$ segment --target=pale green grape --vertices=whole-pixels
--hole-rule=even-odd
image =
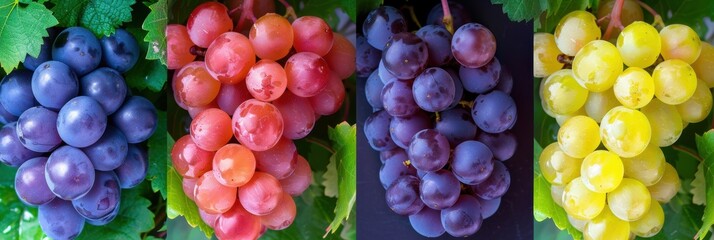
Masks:
[[[562,207],[562,199],[563,193],[565,186],[553,185],[551,185],[551,189],[550,193],[553,200],[557,205]]]
[[[623,178],[624,173],[624,169],[622,161],[619,156],[608,151],[602,150],[597,150],[587,156],[583,161],[581,168],[581,178],[586,187],[592,191],[600,193],[607,193],[617,188]]]
[[[578,219],[570,215],[568,215],[567,214],[568,220],[572,226],[576,228],[579,231],[583,231],[585,227],[585,226],[588,222],[588,220],[584,220]]]
[[[658,182],[664,174],[665,164],[666,163],[664,154],[660,148],[654,144],[649,144],[641,154],[631,158],[621,158],[624,166],[624,176],[635,179],[641,182],[646,186],[651,186]]]
[[[681,182],[679,178],[678,174],[676,170],[673,166],[666,162],[664,174],[662,178],[655,184],[651,186],[647,187],[652,197],[662,204],[667,203],[674,197],[681,187]]]
[[[623,6],[621,13],[621,21],[623,26],[627,26],[636,21],[643,21],[643,12],[641,7],[636,1],[632,0],[625,0]],[[608,1],[603,1],[599,4],[599,8],[597,14],[597,18],[601,19],[607,16],[612,12],[615,0],[606,0]],[[605,18],[600,24],[601,29],[603,33],[605,32],[609,23],[609,18]],[[619,28],[615,27],[611,29],[612,33],[610,38],[614,39],[620,32]],[[610,40],[609,38],[604,40]]]
[[[599,128],[597,123],[591,118],[584,116],[576,116],[567,120],[561,127],[558,132],[558,142],[560,149],[568,155],[575,158],[584,158],[598,147],[600,143],[600,135],[598,135]]]
[[[618,218],[606,207],[599,215],[586,224],[583,234],[585,240],[628,240],[630,235],[630,227],[629,223]]]
[[[575,116],[581,115],[586,116],[587,116],[587,114],[584,107],[581,108],[574,112],[569,114],[559,115],[556,114],[554,117],[559,126],[561,126],[569,119]]]
[[[649,210],[651,202],[651,196],[645,185],[634,179],[628,178],[624,178],[618,187],[607,195],[607,202],[610,209],[615,216],[625,221],[634,221],[640,219]]]
[[[648,104],[654,96],[655,88],[653,78],[644,69],[637,67],[629,67],[619,75],[613,87],[615,97],[623,106],[634,109],[640,108]]]
[[[651,139],[652,135],[652,130],[646,116],[639,111],[620,106],[610,110],[604,117],[600,125],[600,133],[604,146],[609,150],[622,157],[633,157],[638,155],[644,151]]]
[[[582,182],[580,178],[576,178],[569,183],[564,189],[562,203],[566,212],[576,218],[584,220],[593,219],[605,209],[606,194],[602,193],[597,193],[589,190]]]
[[[654,99],[646,106],[639,110],[646,116],[650,123],[652,130],[652,137],[651,142],[656,145],[661,147],[670,146],[678,140],[683,130],[682,119],[675,106],[665,104],[658,99]]]
[[[695,71],[698,78],[706,82],[708,88],[714,88],[714,46],[713,46],[707,42],[701,41],[702,47],[700,55],[695,62],[691,64],[692,67]]]
[[[658,31],[651,25],[641,21],[637,21],[626,26],[620,34],[617,40],[617,47],[623,59],[625,65],[632,67],[646,68],[653,64],[659,56],[661,48],[661,40]]]
[[[619,75],[623,70],[623,64],[622,59],[618,50],[612,43],[602,40],[596,40],[587,44],[579,51],[574,60],[572,66],[574,76],[580,85],[593,92],[601,92],[611,88]]]
[[[650,208],[644,216],[638,220],[630,222],[630,226],[631,232],[638,236],[643,237],[651,237],[655,235],[660,232],[663,227],[664,221],[664,212],[662,206],[654,199],[652,199]]]
[[[678,59],[674,59],[670,60],[667,60],[657,65],[652,75],[655,86],[655,96],[663,102],[672,105],[680,104],[688,100],[693,94],[696,88],[697,82],[697,77],[695,72],[691,66],[685,62]]]
[[[696,90],[690,99],[683,103],[676,106],[677,109],[683,121],[690,123],[694,123],[699,122],[703,120],[708,116],[711,111],[712,107],[712,102],[713,100],[711,91],[708,87],[706,83],[700,79],[697,84]]]
[[[550,143],[542,152],[539,158],[539,165],[544,178],[550,183],[554,185],[565,185],[580,175],[580,171],[582,159],[570,157],[562,151],[557,143]]]
[[[573,11],[569,13],[561,19],[556,28],[554,35],[557,46],[564,54],[571,56],[575,56],[582,47],[588,43],[594,40],[600,39],[601,33],[594,15],[586,11],[579,10],[577,11]]]
[[[554,36],[549,33],[535,33],[534,36],[533,50],[534,48],[533,59],[534,77],[539,78],[544,78],[549,76],[553,73],[563,68],[564,64],[558,61],[558,56],[562,53],[556,45]]]
[[[611,109],[617,106],[621,106],[615,95],[613,90],[607,90],[602,92],[590,92],[587,100],[584,107],[587,115],[592,118],[597,122],[600,123],[607,112]]]
[[[560,115],[573,113],[582,107],[587,99],[588,93],[589,91],[579,85],[572,75],[572,70],[568,69],[563,69],[552,74],[542,83],[539,91],[541,99],[543,99],[545,103],[544,108],[548,108],[551,112]]]
[[[660,35],[662,44],[661,49],[661,54],[665,60],[674,59],[679,59],[689,64],[693,63],[699,57],[701,50],[701,42],[696,32],[688,26],[680,24],[671,24],[660,30]]]

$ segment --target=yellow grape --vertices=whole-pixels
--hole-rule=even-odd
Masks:
[[[643,13],[642,9],[636,1],[632,0],[625,0],[621,14],[621,21],[623,26],[627,26],[636,21],[643,21]],[[600,19],[608,15],[612,12],[614,6],[615,0],[608,0],[600,3],[599,8],[597,14],[597,18]],[[605,32],[609,23],[609,17],[600,23],[600,25],[602,32]],[[614,39],[620,32],[619,28],[614,27],[610,36]]]
[[[681,182],[679,178],[678,174],[675,168],[670,164],[666,162],[664,173],[662,179],[654,185],[647,187],[652,197],[662,204],[667,203],[675,196],[681,187]]]
[[[609,110],[615,107],[620,105],[620,103],[617,99],[615,95],[613,90],[609,90],[601,92],[590,92],[587,100],[584,107],[587,115],[592,118],[597,122],[600,123],[602,119]]]
[[[586,116],[587,114],[584,107],[583,107],[572,113],[563,115],[557,115],[557,113],[554,117],[559,126],[561,126],[569,119],[575,116],[581,115]]]
[[[555,185],[551,185],[551,196],[553,200],[557,205],[562,207],[562,197],[564,189],[564,186]]]
[[[612,191],[618,187],[623,178],[624,173],[624,169],[622,161],[619,156],[608,151],[602,150],[597,150],[590,154],[583,160],[580,173],[583,183],[589,190],[600,193],[607,193]]]
[[[713,46],[707,42],[701,41],[702,47],[700,55],[695,62],[691,64],[692,67],[696,73],[697,77],[705,82],[706,82],[708,88],[714,88],[714,46]]]
[[[534,51],[533,56],[534,77],[539,78],[544,78],[561,69],[564,64],[558,61],[558,56],[562,53],[556,45],[554,36],[549,33],[535,33],[533,47]]]
[[[582,47],[588,43],[594,40],[600,39],[601,35],[601,32],[596,22],[595,16],[589,12],[580,10],[576,10],[569,13],[561,19],[556,28],[554,35],[557,47],[565,54],[571,56],[575,56]]]
[[[612,43],[602,40],[595,40],[585,45],[574,58],[572,66],[574,76],[580,85],[593,92],[602,92],[612,87],[619,74],[623,72],[623,64],[622,59],[618,50]]]
[[[576,178],[569,183],[564,189],[562,203],[563,203],[563,207],[568,214],[578,219],[587,220],[595,218],[605,208],[606,194],[602,193],[597,193],[589,190],[582,182],[580,178]]]
[[[640,108],[648,104],[654,96],[655,88],[653,79],[648,72],[638,67],[629,67],[619,75],[613,87],[615,97],[623,106],[634,109]]]
[[[664,154],[660,148],[654,144],[649,144],[641,154],[631,158],[621,158],[624,166],[624,176],[635,179],[641,182],[646,186],[651,186],[658,182],[664,174],[665,164],[666,163]]]
[[[542,152],[539,158],[539,165],[544,178],[550,183],[554,185],[565,185],[580,175],[582,159],[570,157],[562,151],[557,143],[550,143]]]
[[[630,226],[631,232],[638,236],[643,237],[651,237],[655,235],[660,232],[663,227],[664,221],[664,214],[662,206],[654,199],[651,199],[651,205],[648,211],[643,217],[636,221],[630,222]]]
[[[587,99],[588,94],[588,90],[580,86],[576,80],[572,77],[572,70],[568,69],[563,69],[552,74],[544,81],[542,83],[539,91],[541,99],[543,99],[545,103],[544,108],[548,108],[551,112],[560,115],[573,113],[582,107]]]
[[[646,116],[642,112],[621,106],[617,106],[606,113],[600,125],[600,136],[605,147],[621,157],[633,157],[638,155],[644,151],[651,139],[652,135],[652,130]]]
[[[570,215],[567,215],[569,221],[571,225],[577,229],[579,231],[583,231],[585,227],[585,226],[588,222],[588,220],[584,220],[578,219]]]
[[[575,158],[584,158],[598,147],[600,143],[600,135],[598,135],[599,128],[597,123],[591,118],[584,116],[576,116],[567,120],[560,128],[558,132],[557,138],[560,149],[568,155]]]
[[[676,107],[671,105],[667,105],[658,99],[653,99],[649,104],[640,110],[648,119],[652,130],[651,142],[656,145],[662,147],[670,146],[678,140],[683,130],[683,121]]]
[[[646,214],[650,207],[651,203],[651,197],[649,192],[645,185],[638,181],[630,178],[624,178],[618,187],[607,195],[607,202],[610,209],[615,216],[625,221],[634,221],[639,219]]]
[[[585,240],[625,240],[629,239],[630,233],[630,227],[629,223],[618,218],[606,207],[599,215],[586,224],[583,234]]]
[[[677,109],[683,121],[689,123],[694,123],[699,122],[703,120],[708,116],[711,111],[713,98],[712,97],[712,93],[705,82],[700,79],[697,84],[696,90],[690,99],[683,103],[676,106]]]
[[[660,54],[661,48],[661,40],[658,31],[651,25],[641,21],[636,21],[624,28],[617,39],[617,47],[623,59],[624,64],[631,67],[647,68],[656,61]]]
[[[670,60],[667,60],[657,65],[652,75],[655,86],[655,96],[665,103],[672,105],[680,104],[688,100],[693,94],[696,88],[697,82],[697,78],[696,74],[691,66],[685,62],[678,59],[674,59]]]
[[[680,24],[673,24],[667,26],[660,30],[661,43],[661,54],[665,60],[674,59],[679,59],[689,64],[693,63],[699,57],[701,50],[701,42],[696,32],[688,26]]]

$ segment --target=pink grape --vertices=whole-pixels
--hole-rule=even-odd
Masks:
[[[239,187],[244,185],[253,177],[256,166],[256,161],[252,152],[243,146],[238,144],[227,144],[219,149],[216,153],[213,160],[213,172],[218,182],[226,186],[233,187]]]
[[[245,146],[254,151],[265,151],[275,146],[283,134],[284,124],[282,116],[278,109],[272,104],[259,101],[254,99],[250,99],[242,103],[236,110],[233,115],[232,122],[233,133],[240,143]]]
[[[194,141],[194,143],[202,149],[209,151],[216,151],[229,142],[232,136],[230,131],[231,127],[231,118],[226,113],[219,109],[215,108],[210,108],[203,111],[196,116],[191,123],[190,132],[191,137]]]
[[[213,43],[208,47],[205,58],[206,67],[212,76],[225,84],[235,84],[244,80],[249,70],[255,63],[255,54],[252,46],[249,40],[242,34],[234,32],[226,32],[217,37]]]
[[[284,179],[280,180],[280,184],[285,192],[293,196],[298,196],[302,194],[309,186],[312,180],[312,172],[309,164],[306,159],[301,156],[302,155],[297,155],[297,164],[295,170],[291,175]]]
[[[265,151],[255,151],[254,154],[256,162],[256,169],[258,170],[272,175],[278,179],[285,179],[293,173],[297,165],[297,154],[296,147],[292,140],[285,137],[282,137],[275,146]]]
[[[184,66],[176,75],[174,79],[174,93],[178,98],[181,103],[188,107],[195,107],[207,105],[214,100],[218,93],[221,83],[211,76],[205,66],[204,62],[199,61],[195,61]]]
[[[260,172],[255,172],[253,178],[247,183],[238,189],[239,200],[241,205],[250,213],[257,216],[264,216],[274,211],[277,207],[283,193],[283,191],[278,180],[269,174]]]
[[[262,59],[274,60],[275,61],[283,58],[289,53],[293,45],[293,28],[289,21],[280,15],[273,13],[268,13],[258,19],[250,30],[249,37],[257,56]]]
[[[332,48],[334,39],[333,33],[329,26],[323,19],[312,16],[304,16],[295,20],[292,24],[294,35],[294,42],[293,44],[297,52],[311,52],[324,57],[329,51]]]
[[[233,27],[232,21],[228,15],[228,10],[225,5],[217,2],[205,2],[205,3],[198,5],[192,12],[188,19],[186,26],[190,38],[198,47],[207,48],[217,37],[223,33],[230,31]]]
[[[316,121],[315,117],[315,113],[308,99],[296,96],[288,91],[280,98],[273,102],[274,106],[280,111],[284,122],[284,127],[283,136],[293,139],[300,139],[306,137],[312,130]]]
[[[206,172],[211,170],[211,164],[214,156],[214,152],[204,150],[198,147],[193,141],[190,135],[185,135],[177,140],[172,149],[171,154],[171,159],[174,167],[181,176],[185,178],[198,178]]]
[[[236,84],[222,84],[220,89],[216,98],[217,107],[232,116],[238,106],[243,102],[247,100],[252,98],[251,94],[246,87],[245,83],[241,82]]]
[[[244,240],[253,240],[258,238],[261,232],[262,226],[261,228],[260,218],[251,214],[245,210],[241,204],[235,204],[230,210],[220,215],[216,221],[214,229],[215,230],[215,234],[218,239]]]
[[[210,171],[203,174],[198,180],[194,189],[195,201],[198,207],[208,213],[215,214],[227,212],[232,206],[241,204],[236,204],[237,188],[225,186],[218,182],[212,171]]]
[[[341,79],[345,79],[350,77],[354,73],[356,69],[356,65],[354,59],[356,59],[356,50],[353,44],[346,38],[342,35],[338,33],[334,33],[334,43],[331,49],[324,57],[333,72]]]
[[[264,59],[259,61],[250,69],[246,78],[245,84],[249,92],[254,98],[262,101],[269,102],[278,99],[285,91],[287,87],[287,77],[285,71],[281,65],[271,60]]]
[[[269,229],[274,230],[281,230],[286,228],[290,226],[293,222],[295,218],[296,214],[296,207],[295,202],[291,196],[287,193],[283,193],[277,208],[269,214],[261,217],[261,223]]]
[[[167,65],[168,69],[179,69],[185,65],[195,60],[195,55],[191,54],[190,49],[194,44],[190,39],[187,30],[185,26],[177,24],[168,24],[165,31],[167,46]]]
[[[319,93],[315,96],[309,98],[311,106],[312,106],[316,114],[323,115],[331,115],[335,113],[339,110],[343,103],[345,98],[345,88],[343,83],[341,79],[335,74],[331,74],[326,87]]]
[[[301,52],[293,55],[289,58],[285,66],[288,81],[287,88],[296,95],[303,97],[311,97],[320,93],[326,86],[329,80],[330,69],[326,61],[318,55],[310,52]]]

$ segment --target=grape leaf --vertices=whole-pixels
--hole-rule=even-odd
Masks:
[[[125,0],[121,1],[107,0],[51,0],[55,5],[52,9],[61,26],[67,27],[80,25],[88,29],[98,36],[108,36],[114,33],[115,29],[124,23],[132,20],[131,14],[132,10],[131,6],[136,2],[133,0]]]
[[[714,186],[714,130],[710,130],[702,136],[697,135],[695,139],[698,151],[703,160],[703,168],[705,179],[705,185],[708,186]],[[706,236],[714,222],[714,187],[708,187],[706,190],[706,201],[707,205],[704,209],[704,215],[702,219],[703,223],[697,234],[700,240]]]
[[[209,239],[213,234],[213,230],[211,227],[204,223],[199,214],[197,205],[184,194],[182,186],[182,179],[181,177],[172,166],[169,166],[167,174],[168,200],[167,207],[167,215],[171,220],[179,216],[184,216],[188,224],[193,227],[198,226]]]
[[[167,60],[166,57],[166,43],[165,30],[167,23],[167,0],[160,0],[149,6],[151,11],[147,16],[142,25],[142,28],[148,32],[143,40],[149,44],[150,51],[147,51],[146,59],[153,59],[151,60],[159,59],[164,66]]]
[[[168,134],[166,127],[166,112],[158,111],[158,125],[154,134],[149,139],[147,144],[148,146],[149,168],[147,174],[147,180],[151,181],[152,190],[155,192],[159,191],[165,200],[167,196],[166,176],[167,162],[170,157],[169,154],[173,145],[173,139]]]
[[[325,188],[324,195],[330,197],[338,197],[338,181],[339,183],[336,165],[336,155],[332,155],[327,166],[327,171],[323,175],[323,180],[321,183]]]
[[[658,240],[681,239],[692,239],[696,233],[697,229],[701,224],[700,215],[703,207],[691,204],[691,196],[685,193],[680,192],[671,199],[670,202],[662,205],[665,214],[664,225],[658,234],[646,240]],[[638,238],[643,240],[646,238]]]
[[[675,23],[684,24],[693,28],[698,34],[701,37],[705,36],[708,28],[704,20],[705,17],[714,18],[714,1],[702,0],[684,0],[680,1],[658,0],[651,0],[649,1],[644,1],[654,8],[662,17],[666,24],[671,24]]]
[[[104,239],[118,239],[137,240],[141,239],[141,233],[151,230],[154,226],[154,214],[147,208],[151,205],[151,201],[141,196],[140,187],[130,189],[122,189],[119,215],[107,225],[103,226],[94,226],[89,224],[85,224],[83,231],[77,239],[82,240],[95,240],[99,235]]]
[[[519,22],[522,21],[527,21],[531,20],[540,15],[542,11],[541,4],[539,0],[524,0],[520,1],[516,0],[491,0],[491,4],[502,4],[503,12],[508,16],[510,20]]]
[[[357,5],[355,0],[341,0],[343,1],[338,1],[340,4],[340,8],[346,12],[352,22],[356,22],[357,13],[356,12]]]
[[[140,57],[134,67],[125,73],[125,79],[128,86],[138,90],[148,89],[155,92],[160,91],[163,87],[167,80],[167,67],[157,60],[148,60]],[[136,39],[144,39],[147,32],[137,28],[126,28]],[[147,44],[140,44],[140,56],[146,55],[148,48]]]
[[[335,209],[335,217],[327,230],[335,233],[338,229],[340,225],[350,214],[354,206],[356,198],[356,125],[350,125],[345,122],[339,124],[334,128],[328,129],[328,135],[333,144],[333,148],[335,151],[337,161],[336,165],[338,173],[338,197]]]
[[[699,205],[704,205],[706,201],[706,185],[704,175],[704,164],[703,162],[698,165],[694,180],[690,183],[691,187],[690,192],[693,196],[692,203]]]
[[[13,187],[14,185],[14,179],[17,168],[10,167],[6,165],[2,164],[0,164],[0,187]]]
[[[10,0],[0,0],[0,65],[7,74],[17,67],[19,62],[23,61],[27,55],[37,56],[43,43],[43,37],[48,36],[47,28],[57,25],[58,21],[44,5],[37,3],[20,4],[16,1]]]
[[[42,239],[44,235],[39,225],[37,217],[37,209],[33,207],[28,207],[21,202],[17,196],[14,189],[10,186],[0,186],[0,217],[0,226],[3,226],[3,230],[0,234],[0,239]],[[12,176],[15,176],[14,172],[12,172]]]

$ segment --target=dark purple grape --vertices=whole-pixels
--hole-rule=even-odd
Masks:
[[[118,129],[122,131],[126,137],[128,143],[137,143],[145,141],[153,134],[156,129],[158,121],[158,114],[156,109],[152,103],[144,97],[136,96],[132,96],[124,102],[124,103],[111,117],[112,121]]]
[[[18,116],[13,115],[9,112],[0,104],[0,124],[6,124],[8,123],[17,121],[18,117]]]
[[[81,90],[80,95],[89,96],[95,100],[100,104],[107,115],[110,115],[116,111],[122,104],[127,94],[127,87],[123,78],[120,73],[113,69],[104,67],[95,70],[82,77],[80,80]]]
[[[116,169],[114,171],[118,177],[121,188],[125,189],[132,188],[136,186],[143,181],[146,176],[148,168],[148,156],[146,150],[138,146],[129,143],[128,148],[128,152],[126,158],[122,164]]]
[[[133,35],[124,29],[116,29],[115,33],[109,36],[102,37],[101,42],[103,63],[119,72],[124,73],[133,67],[136,63],[140,54],[139,46]]]
[[[128,148],[128,144],[125,137],[121,131],[113,127],[109,126],[99,140],[93,144],[87,147],[82,149],[92,163],[95,169],[99,171],[110,171],[115,169],[121,165],[127,156]]]
[[[57,129],[62,140],[69,145],[80,148],[87,147],[98,141],[104,133],[107,126],[107,117],[101,105],[91,97],[83,96],[79,96],[69,101],[66,105],[62,107],[58,114],[57,121]]]
[[[428,60],[428,50],[425,42],[413,33],[409,32],[403,32],[393,35],[392,38],[387,42],[382,54],[382,60],[385,68],[396,77],[400,79],[412,79],[419,75],[425,68]]]
[[[492,152],[496,160],[505,161],[511,158],[514,154],[517,147],[517,141],[516,137],[511,131],[505,131],[500,133],[494,134],[483,132],[481,132],[475,139],[485,144]]]
[[[26,110],[37,105],[32,93],[32,72],[24,69],[18,69],[11,72],[1,80],[0,85],[0,104],[10,113],[15,116],[19,116]]]
[[[447,139],[437,131],[432,129],[424,129],[413,136],[407,152],[409,156],[411,164],[416,168],[423,171],[436,171],[444,167],[448,161],[450,153],[450,147]]]
[[[388,160],[392,158],[404,159],[404,160],[408,159],[408,156],[405,150],[401,148],[395,148],[388,150],[380,151],[380,159],[383,164]]]
[[[492,59],[496,51],[496,40],[494,35],[489,29],[478,23],[467,23],[460,27],[456,31],[453,36],[451,44],[451,50],[454,57],[461,65],[471,68],[477,68],[485,65]]]
[[[56,125],[58,117],[57,113],[46,108],[38,106],[26,110],[20,117],[17,122],[16,133],[19,140],[27,149],[38,152],[48,152],[60,145],[62,141],[58,132]]]
[[[471,18],[468,12],[463,5],[456,2],[449,1],[448,3],[450,12],[452,16],[452,20],[454,29],[457,29],[464,24],[471,22]],[[427,24],[431,24],[435,25],[444,26],[443,21],[443,15],[444,17],[443,9],[441,4],[436,4],[430,11],[427,18]]]
[[[368,77],[373,71],[377,69],[379,63],[382,55],[381,51],[373,47],[368,43],[366,38],[358,34],[357,38],[356,67],[356,71],[357,77]]]
[[[431,128],[432,125],[430,117],[423,111],[418,111],[414,114],[409,116],[403,117],[394,117],[391,122],[389,130],[392,138],[395,144],[401,148],[406,149],[408,148],[412,138],[416,133],[422,130]]]
[[[47,29],[48,35],[49,36],[43,37],[43,43],[41,47],[40,51],[37,57],[32,57],[29,53],[23,62],[23,66],[27,69],[33,71],[41,64],[52,59],[51,53],[52,49],[52,44],[57,35],[60,32],[58,27],[54,27]]]
[[[59,198],[56,198],[49,203],[38,206],[38,218],[40,226],[42,229],[44,234],[53,239],[74,239],[81,233],[84,226],[85,220],[81,215],[79,215],[73,207],[70,201],[66,201]]]
[[[435,129],[437,131],[447,138],[451,146],[455,146],[466,140],[470,140],[475,139],[478,128],[473,121],[470,112],[462,108],[458,107],[440,113],[440,119],[436,122]]]
[[[380,6],[369,13],[363,24],[363,34],[370,45],[379,50],[383,50],[388,40],[395,34],[407,31],[407,25],[406,21],[401,14],[396,8],[389,6]]]
[[[381,60],[380,59],[378,66],[378,74],[383,84],[386,84],[392,81],[397,79],[397,77],[390,73],[384,66],[384,62]]]
[[[496,213],[499,207],[500,207],[501,199],[500,197],[495,199],[487,200],[477,197],[478,202],[479,201],[481,208],[481,212],[483,220],[484,219],[488,218]]]
[[[499,82],[499,78],[501,70],[501,65],[497,58],[493,58],[492,61],[482,67],[476,68],[461,67],[459,71],[459,75],[463,85],[464,89],[470,92],[480,94],[485,93],[493,89],[497,86]]]
[[[428,50],[428,66],[439,66],[443,65],[447,63],[452,60],[451,45],[451,35],[443,26],[435,25],[426,25],[419,29],[415,34],[422,39],[427,44]]]
[[[95,171],[91,162],[85,154],[80,150],[70,146],[62,146],[54,151],[49,157],[45,169],[45,176],[50,189],[57,197],[67,200],[73,200],[81,197],[91,190],[95,177]]]
[[[419,186],[420,182],[418,178],[412,175],[406,175],[398,178],[388,187],[385,195],[387,204],[391,210],[400,215],[411,215],[417,213],[424,207],[424,203],[420,199]]]
[[[36,206],[47,203],[53,200],[56,196],[50,191],[45,178],[45,165],[47,161],[47,157],[37,157],[28,160],[20,166],[15,176],[15,190],[19,198],[26,204]]]
[[[508,94],[510,94],[512,90],[513,86],[513,77],[510,72],[510,71],[507,70],[505,66],[501,65],[501,69],[498,83],[495,89],[498,90],[502,91]]]
[[[384,84],[380,78],[376,69],[369,76],[366,81],[365,86],[365,94],[368,102],[373,109],[382,109],[383,105],[381,97],[383,87],[384,89]]]
[[[52,50],[52,56],[54,60],[62,62],[68,65],[77,75],[82,76],[97,68],[102,59],[102,49],[98,40],[93,33],[83,27],[70,27],[60,32],[54,42]]]
[[[396,80],[390,82],[385,85],[382,91],[382,103],[385,110],[387,112],[392,116],[400,117],[412,115],[420,109],[414,100],[412,92],[412,81],[406,81]]]
[[[461,195],[454,205],[441,211],[441,222],[446,232],[455,237],[463,237],[470,236],[476,233],[480,228],[483,220],[479,201],[475,197],[468,195]]]
[[[422,177],[420,187],[421,199],[427,207],[438,210],[450,207],[456,202],[459,197],[461,189],[461,185],[451,171],[441,169],[437,171],[428,173]]]
[[[487,146],[480,142],[471,140],[460,143],[454,150],[453,155],[453,160],[451,165],[453,173],[459,181],[465,184],[472,185],[485,181],[490,175],[493,169],[493,155]]]
[[[397,147],[391,138],[389,132],[389,128],[392,117],[384,110],[379,111],[375,112],[366,119],[364,126],[364,132],[367,139],[370,145],[374,150],[378,151],[382,151],[392,149]]]
[[[454,83],[455,89],[455,93],[454,98],[452,102],[449,106],[449,108],[453,108],[457,106],[461,100],[463,96],[464,91],[462,83],[459,76],[458,75],[457,71],[449,68],[445,70],[448,72],[452,79]]]
[[[514,100],[506,93],[499,91],[493,91],[487,94],[479,95],[475,100],[472,110],[472,116],[477,126],[482,130],[489,133],[499,133],[512,128],[516,122],[517,116],[517,110]]]
[[[411,225],[416,232],[423,236],[433,238],[443,235],[445,231],[441,223],[441,215],[439,210],[435,210],[428,207],[426,207],[417,213],[409,216],[409,218]]]
[[[472,187],[475,191],[476,195],[483,199],[489,200],[501,197],[506,193],[510,185],[510,175],[507,169],[504,164],[499,161],[495,161],[493,171],[489,177],[483,182]]]
[[[24,147],[17,135],[16,128],[16,122],[12,122],[3,126],[0,130],[0,162],[6,165],[13,167],[18,167],[22,165],[27,160],[41,155],[41,153],[35,152],[28,149]]]
[[[396,155],[390,158],[386,159],[385,158],[385,162],[380,169],[379,173],[379,177],[380,181],[385,189],[386,189],[398,178],[402,176],[409,175],[416,176],[416,169],[409,165],[405,165],[405,161],[407,161],[406,155]]]
[[[71,99],[77,96],[79,92],[79,82],[74,72],[65,64],[58,61],[48,61],[37,67],[32,77],[32,91],[34,96],[38,103],[53,110],[58,110],[63,106]]]
[[[71,202],[79,214],[88,219],[98,220],[107,216],[119,208],[121,195],[121,190],[119,186],[119,181],[115,173],[111,171],[107,172],[97,171],[93,186],[87,194]]]
[[[444,70],[440,68],[428,68],[415,79],[412,87],[414,99],[418,106],[422,109],[431,112],[439,112],[447,109],[453,102],[456,90],[454,82],[450,75]]]

